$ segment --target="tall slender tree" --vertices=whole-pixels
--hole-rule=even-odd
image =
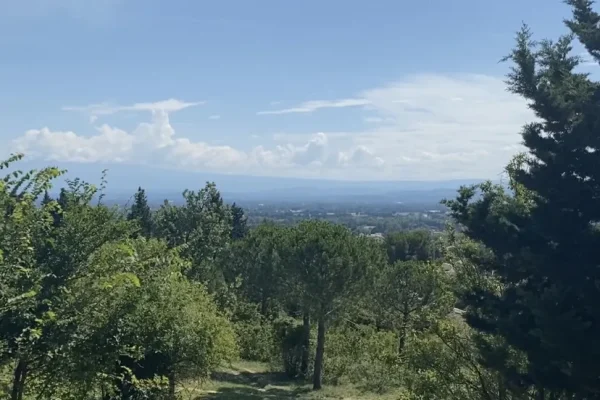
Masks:
[[[242,208],[233,203],[231,206],[232,222],[232,227],[231,236],[233,240],[241,239],[245,237],[248,233],[247,218]]]
[[[139,225],[141,235],[147,238],[152,237],[154,229],[154,224],[151,210],[149,206],[145,190],[140,187],[134,196],[134,201],[127,216],[128,220],[136,220]]]

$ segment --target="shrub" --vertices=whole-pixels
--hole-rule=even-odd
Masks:
[[[239,321],[234,324],[234,328],[240,353],[240,357],[245,360],[252,361],[268,362],[272,359],[274,350],[274,341],[272,325],[261,317],[253,321]]]
[[[324,374],[324,380],[332,384],[338,384],[350,382],[363,387],[367,390],[381,393],[400,385],[401,371],[401,363],[397,356],[397,337],[393,332],[379,331],[372,327],[359,325],[334,328],[330,332],[326,346]]]

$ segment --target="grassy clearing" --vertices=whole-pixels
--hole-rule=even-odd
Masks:
[[[322,390],[317,392],[311,391],[311,385],[288,380],[282,373],[269,371],[268,365],[260,363],[238,362],[228,368],[224,368],[213,374],[211,380],[198,384],[190,383],[181,391],[185,399],[194,400],[222,400],[237,399],[241,400],[274,399],[308,399],[312,400],[323,399],[338,399],[342,400],[361,399],[397,399],[398,395],[393,393],[382,395],[363,392],[351,386],[327,386]]]

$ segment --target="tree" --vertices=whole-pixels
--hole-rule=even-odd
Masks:
[[[321,389],[322,383],[323,359],[325,348],[326,324],[332,321],[344,308],[349,306],[351,296],[355,296],[367,285],[363,284],[373,266],[382,259],[372,250],[379,248],[368,238],[353,235],[347,228],[322,221],[308,220],[300,223],[292,234],[292,241],[295,245],[291,251],[290,265],[293,270],[294,277],[300,283],[303,306],[317,319],[317,340],[313,380],[313,389]]]
[[[398,261],[418,260],[421,261],[433,260],[440,257],[440,251],[439,246],[431,232],[424,230],[413,230],[411,231],[402,231],[392,233],[386,236],[384,242],[388,256],[389,262],[392,264]]]
[[[398,354],[403,353],[407,337],[412,330],[429,326],[435,321],[444,317],[450,312],[453,299],[450,293],[446,275],[440,265],[429,262],[407,261],[386,266],[378,277],[374,289],[374,296],[376,300],[376,313],[380,315],[386,325],[390,326],[398,335],[399,340],[398,347]]]
[[[183,257],[192,261],[192,267],[187,271],[189,278],[212,285],[210,289],[215,290],[217,286],[223,283],[222,271],[216,268],[221,258],[225,255],[231,241],[232,218],[230,207],[224,203],[222,198],[214,183],[207,183],[205,187],[197,192],[185,190],[183,194],[185,201],[184,206],[176,206],[166,203],[157,211],[156,220],[156,232],[157,236],[166,240],[170,247],[178,247]]]
[[[282,283],[284,278],[283,263],[284,241],[288,228],[279,226],[272,223],[263,223],[251,231],[243,240],[240,251],[236,255],[240,266],[237,272],[242,279],[242,287],[246,299],[260,305],[260,311],[263,316],[267,315],[274,304],[280,300],[283,287]]]
[[[233,240],[242,239],[247,235],[248,231],[247,223],[247,219],[242,208],[233,203],[231,206],[232,220],[232,227],[231,236]]]
[[[147,238],[151,238],[154,230],[154,224],[150,207],[149,207],[145,190],[140,187],[134,196],[134,201],[127,216],[127,220],[135,220],[139,224],[140,234]]]
[[[528,152],[509,165],[511,193],[489,183],[461,189],[458,199],[448,202],[453,216],[463,227],[466,235],[486,247],[492,255],[478,266],[483,271],[498,278],[500,285],[494,289],[487,287],[474,288],[464,296],[469,324],[480,331],[496,335],[526,355],[527,363],[522,369],[511,365],[505,354],[494,348],[483,349],[486,362],[501,371],[513,388],[536,387],[537,399],[564,394],[587,400],[600,396],[600,366],[597,361],[600,351],[600,308],[599,272],[600,258],[600,162],[600,119],[600,85],[586,74],[575,71],[581,60],[571,54],[573,35],[577,37],[596,61],[600,61],[600,15],[593,11],[590,0],[567,0],[573,9],[573,19],[566,23],[573,33],[554,42],[547,40],[535,43],[526,25],[518,34],[516,47],[508,57],[514,64],[508,79],[509,89],[527,100],[538,120],[523,126],[522,137]]]
[[[49,204],[53,201],[52,197],[50,196],[47,190],[45,192],[44,190],[44,195],[42,199],[41,204],[43,206],[45,206]]]
[[[27,378],[32,368],[32,364],[42,362],[36,351],[42,338],[43,329],[46,322],[55,317],[50,304],[41,302],[42,285],[45,275],[36,262],[35,243],[39,238],[43,237],[52,224],[51,202],[40,208],[36,207],[36,202],[42,194],[50,188],[51,181],[63,173],[59,169],[51,167],[38,171],[31,171],[24,173],[17,169],[0,181],[0,210],[2,210],[2,219],[0,223],[0,364],[4,363],[8,360],[14,360],[15,364],[11,389],[11,400],[21,400],[24,394]],[[15,155],[0,164],[0,169],[5,169],[21,159],[23,155]]]
[[[163,241],[139,239],[107,244],[92,255],[87,275],[72,283],[70,288],[74,295],[70,302],[69,314],[89,316],[78,326],[74,336],[78,339],[72,344],[74,354],[86,357],[76,357],[68,376],[72,379],[83,378],[83,381],[73,382],[78,386],[88,386],[85,381],[96,380],[98,376],[110,377],[107,382],[122,398],[145,391],[166,391],[168,399],[174,399],[176,383],[181,380],[203,378],[222,362],[232,359],[236,349],[233,332],[227,320],[219,314],[211,297],[203,286],[189,281],[184,274],[190,263],[179,257],[176,250],[169,250]],[[161,378],[167,381],[166,385],[161,384]]]

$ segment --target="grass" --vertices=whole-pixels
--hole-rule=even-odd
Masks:
[[[354,387],[348,386],[325,386],[321,391],[312,391],[310,384],[290,380],[284,375],[278,372],[272,372],[265,363],[238,362],[228,368],[224,368],[214,373],[210,380],[199,385],[190,384],[181,391],[185,399],[196,400],[257,400],[294,399],[319,400],[335,399],[344,400],[363,399],[367,400],[376,399],[396,399],[397,395],[391,393],[387,395],[380,395],[364,392]]]

